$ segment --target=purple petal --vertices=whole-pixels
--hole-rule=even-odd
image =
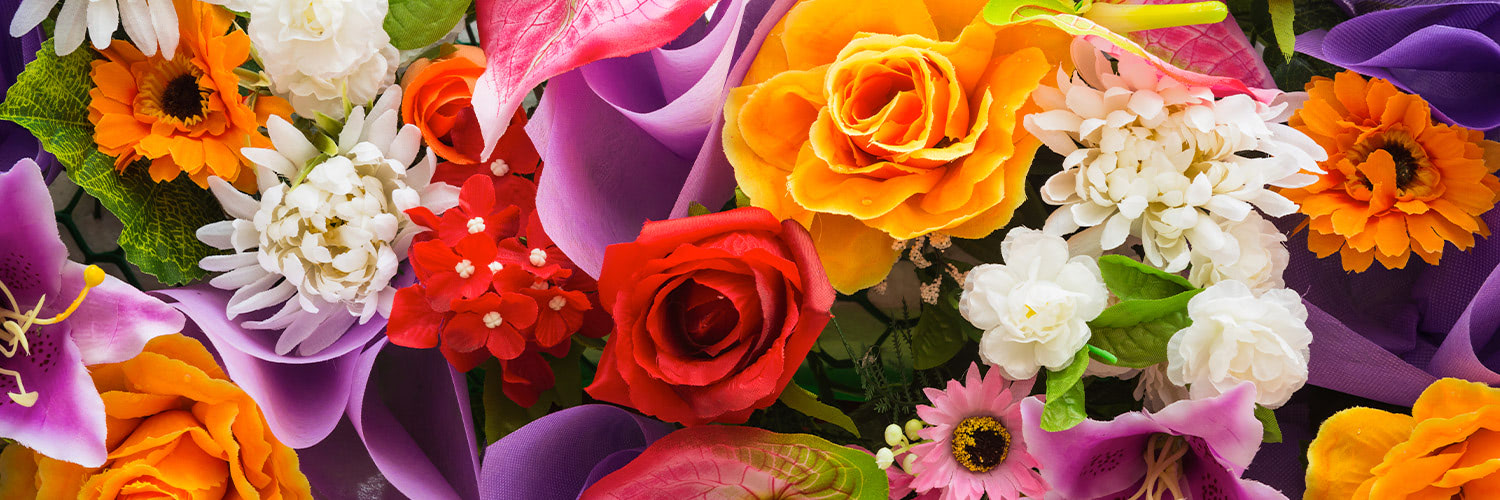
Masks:
[[[274,349],[279,331],[246,329],[239,326],[240,321],[260,320],[274,312],[276,308],[268,308],[255,314],[240,315],[233,323],[226,318],[227,305],[232,292],[215,289],[203,284],[153,292],[177,300],[174,306],[196,322],[213,324],[214,328],[205,330],[215,336],[215,340],[246,354],[269,362],[291,364],[315,363],[341,357],[362,348],[381,333],[386,322],[378,316],[365,324],[352,326],[333,344],[311,355],[277,354]]]
[[[1098,498],[1119,492],[1139,483],[1145,472],[1143,458],[1150,435],[1169,430],[1144,414],[1136,412],[1126,413],[1106,422],[1089,419],[1068,430],[1053,432],[1041,430],[1039,424],[1044,405],[1038,397],[1029,397],[1021,402],[1022,419],[1026,424],[1023,430],[1028,452],[1040,463],[1039,469],[1047,481],[1062,498]]]
[[[481,499],[575,500],[586,487],[622,466],[647,446],[674,430],[671,425],[636,415],[620,408],[607,405],[589,404],[563,410],[543,417],[505,436],[486,449],[481,477]]]
[[[436,349],[411,349],[390,345],[381,338],[360,356],[353,390],[348,403],[348,415],[373,461],[389,481],[404,494],[413,498],[434,499],[470,499],[478,496],[478,449],[470,412],[468,387],[463,374],[456,372]]]
[[[344,413],[350,393],[360,350],[347,350],[337,357],[322,356],[332,349],[320,353],[320,358],[295,358],[301,363],[292,363],[269,360],[238,348],[254,335],[269,338],[275,337],[270,332],[260,331],[249,332],[224,317],[228,293],[201,289],[181,288],[155,292],[177,300],[173,305],[191,320],[185,330],[200,330],[213,346],[224,366],[226,374],[260,405],[274,434],[289,446],[299,448],[310,446],[324,439],[334,428]]]
[[[106,456],[105,442],[106,430],[103,402],[81,361],[78,349],[68,338],[68,326],[64,324],[36,327],[29,332],[30,356],[18,352],[12,358],[0,358],[0,368],[19,372],[24,390],[36,393],[38,398],[31,407],[25,407],[13,401],[8,394],[19,392],[15,377],[0,373],[0,437],[8,438],[51,458],[75,463],[88,467],[98,467],[104,463]]]
[[[1255,401],[1255,387],[1246,381],[1220,396],[1175,402],[1150,416],[1152,420],[1167,428],[1172,434],[1202,438],[1209,449],[1218,459],[1217,461],[1230,469],[1237,478],[1253,460],[1263,437],[1263,425],[1254,417]]]
[[[301,470],[310,482],[314,498],[356,498],[364,500],[406,499],[380,472],[348,419],[343,419],[329,436],[315,445],[297,451]]]
[[[149,340],[158,336],[180,333],[185,323],[185,317],[177,310],[112,276],[107,276],[104,282],[91,290],[79,307],[66,321],[72,331],[72,339],[81,352],[83,363],[87,365],[122,362],[138,355]],[[82,288],[84,266],[68,261],[64,266],[63,286],[58,297],[75,297]]]
[[[739,83],[768,31],[794,1],[756,2],[738,0],[721,3],[708,29],[690,29],[670,45],[631,57],[599,61],[552,79],[527,129],[547,167],[538,185],[538,215],[559,248],[589,274],[597,276],[606,245],[633,240],[644,221],[684,216],[693,201],[712,207],[722,206],[732,195],[734,175],[721,148],[722,107],[728,90]]]
[[[9,172],[0,172],[0,211],[5,214],[6,222],[0,225],[0,279],[9,290],[22,310],[31,310],[44,294],[49,301],[46,311],[53,310],[52,304],[72,299],[60,299],[58,295],[63,267],[67,257],[67,250],[60,238],[49,192],[36,163],[29,159],[21,159]],[[0,306],[9,310],[12,306],[0,293]]]

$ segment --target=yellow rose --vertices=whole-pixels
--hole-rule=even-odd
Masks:
[[[881,282],[900,254],[894,243],[935,232],[962,238],[980,238],[1006,225],[1024,198],[1024,179],[1039,143],[1019,125],[1023,116],[1039,110],[1029,100],[1030,93],[1065,62],[1071,37],[1055,29],[1033,25],[990,26],[979,16],[982,0],[802,0],[768,35],[741,87],[732,90],[726,106],[725,149],[740,186],[754,205],[807,226],[835,289],[848,294]]]
[[[206,349],[197,341],[178,334],[151,339],[141,354],[125,362],[91,367],[91,375],[105,403],[108,459],[102,468],[92,469],[47,458],[20,446],[6,446],[0,456],[0,498],[81,499],[176,498],[311,499],[309,482],[300,471],[296,453],[273,437],[259,408],[249,396],[229,381]]]

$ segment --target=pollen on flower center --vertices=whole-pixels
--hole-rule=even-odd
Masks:
[[[475,271],[475,267],[469,259],[463,259],[455,265],[455,271],[459,276],[461,278],[466,279],[472,276]]]
[[[546,281],[536,281],[529,287],[535,290],[543,290],[547,289],[549,285]]]
[[[501,315],[498,311],[492,311],[485,314],[482,318],[482,320],[485,326],[492,329],[497,328],[503,324],[503,319]]]
[[[502,159],[495,159],[490,165],[491,172],[497,177],[506,175],[510,169],[508,163]]]
[[[467,221],[467,230],[469,234],[476,234],[486,230],[486,226],[483,217],[475,217]]]
[[[203,96],[196,77],[190,73],[183,73],[170,80],[163,90],[160,101],[161,110],[166,114],[183,122],[203,117],[205,113]]]
[[[539,267],[544,266],[548,257],[545,251],[541,249],[532,249],[529,255],[529,260],[532,266]]]
[[[547,304],[550,309],[554,311],[558,311],[562,309],[566,304],[566,300],[563,296],[558,296],[552,298]]]
[[[0,281],[0,293],[9,303],[9,308],[0,304],[0,319],[4,319],[0,334],[0,354],[7,358],[14,358],[19,351],[24,356],[31,356],[27,333],[33,325],[46,325],[59,323],[76,311],[91,289],[100,285],[106,278],[104,271],[96,265],[90,265],[84,269],[84,285],[79,294],[64,311],[50,318],[37,318],[44,302],[40,301],[32,309],[23,312],[14,296],[4,284]],[[15,378],[17,392],[10,392],[6,395],[14,402],[24,407],[31,407],[38,401],[39,392],[26,390],[21,372],[0,368],[0,376]]]
[[[497,273],[504,269],[504,265],[497,261],[493,261],[487,265],[489,269],[492,273]]]
[[[951,444],[953,456],[958,463],[970,471],[978,473],[987,472],[1004,462],[1008,454],[1011,442],[1011,435],[998,420],[992,417],[966,417],[954,430],[951,437]]]

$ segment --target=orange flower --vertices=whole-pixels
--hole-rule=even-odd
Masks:
[[[1321,258],[1339,251],[1345,270],[1364,272],[1375,259],[1388,268],[1403,268],[1413,253],[1432,265],[1438,263],[1446,242],[1452,242],[1460,251],[1473,247],[1475,234],[1488,237],[1489,229],[1480,216],[1500,202],[1500,182],[1492,173],[1500,168],[1500,156],[1490,160],[1495,143],[1484,141],[1482,132],[1432,122],[1428,104],[1418,96],[1402,93],[1384,79],[1365,80],[1354,72],[1342,72],[1333,79],[1318,77],[1307,85],[1310,98],[1288,123],[1313,139],[1329,153],[1318,182],[1302,188],[1280,190],[1281,194],[1301,206],[1300,211],[1309,216],[1308,247]]]
[[[239,92],[239,78],[233,71],[249,57],[250,43],[248,36],[237,29],[230,32],[233,14],[222,8],[196,1],[175,1],[182,41],[173,59],[168,60],[159,55],[147,57],[127,41],[117,40],[102,52],[106,59],[94,61],[91,75],[97,87],[90,91],[89,119],[95,127],[95,139],[100,151],[116,158],[116,169],[122,170],[141,157],[152,160],[149,172],[154,180],[164,183],[185,172],[200,186],[207,188],[207,177],[216,175],[247,191],[255,188],[254,171],[238,152],[243,147],[271,147],[270,140],[258,131],[271,113],[289,117],[292,109],[284,100],[268,96],[242,97]]]
[[[461,45],[445,46],[445,54],[433,60],[419,59],[409,66],[401,84],[403,89],[402,118],[404,122],[415,124],[423,134],[424,140],[437,155],[451,162],[468,165],[481,163],[480,155],[484,146],[471,100],[476,81],[486,68],[484,52],[477,47]],[[532,173],[539,157],[523,130],[515,134],[526,122],[525,112],[518,109],[507,132],[496,149],[496,155],[506,163],[508,169],[517,173]]]
[[[1024,179],[1039,143],[1019,125],[1022,116],[1038,110],[1028,97],[1044,78],[1054,74],[1068,53],[1070,36],[1054,29],[1035,25],[991,26],[978,16],[984,0],[804,0],[792,8],[766,39],[741,87],[733,90],[726,105],[725,149],[740,186],[755,205],[808,227],[834,287],[847,294],[882,281],[899,255],[894,243],[935,232],[963,238],[981,238],[1005,225],[1024,198]]]
[[[1343,499],[1398,499],[1500,498],[1500,391],[1481,384],[1446,377],[1429,386],[1416,401],[1410,417],[1368,408],[1350,408],[1335,414],[1323,423],[1309,450],[1306,500]]]
[[[0,456],[0,498],[75,498],[79,499],[148,498],[266,498],[311,499],[309,482],[300,471],[296,452],[278,441],[269,431],[264,417],[252,399],[227,379],[207,350],[197,341],[178,334],[151,339],[141,354],[126,362],[91,367],[91,375],[105,403],[108,459],[102,468],[92,469],[48,458],[19,446],[6,446]]]

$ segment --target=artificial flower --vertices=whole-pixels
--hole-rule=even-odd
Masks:
[[[1074,46],[1077,75],[1058,74],[1058,88],[1041,87],[1034,96],[1043,112],[1025,118],[1025,126],[1055,152],[1065,156],[1063,170],[1048,179],[1041,192],[1046,202],[1063,206],[1048,217],[1047,230],[1063,235],[1084,226],[1103,233],[1099,237],[1103,250],[1121,246],[1129,235],[1140,237],[1147,262],[1170,272],[1185,270],[1195,251],[1217,260],[1235,261],[1239,250],[1225,235],[1219,220],[1242,221],[1251,214],[1254,205],[1273,217],[1292,213],[1297,207],[1265,186],[1302,186],[1315,180],[1300,170],[1318,171],[1315,161],[1323,158],[1321,150],[1299,131],[1278,123],[1288,104],[1267,105],[1244,93],[1216,99],[1211,88],[1186,85],[1162,73],[1143,58],[1123,53],[1116,68],[1088,43],[1080,40]]]
[[[1500,84],[1500,76],[1490,70],[1500,63],[1500,44],[1496,32],[1500,5],[1486,0],[1395,2],[1368,0],[1339,0],[1339,4],[1354,17],[1325,30],[1316,30],[1298,35],[1296,50],[1369,77],[1385,79],[1404,91],[1421,96],[1430,104],[1435,118],[1462,127],[1488,132],[1500,128],[1500,100],[1485,92],[1468,92],[1455,90],[1492,88]],[[1434,53],[1432,47],[1443,47],[1441,54]]]
[[[561,410],[533,421],[497,440],[486,449],[480,476],[481,490],[492,498],[526,498],[534,500],[577,500],[580,494],[592,484],[630,462],[651,444],[674,430],[669,424],[639,416],[615,406],[595,404],[586,404]],[[559,446],[559,442],[568,442],[569,446]]]
[[[971,363],[964,382],[949,380],[945,389],[927,388],[923,391],[933,406],[919,405],[916,409],[918,416],[929,425],[917,433],[928,441],[915,446],[909,451],[917,457],[909,470],[916,477],[911,486],[919,493],[941,491],[941,500],[979,500],[987,495],[990,500],[1013,500],[1022,496],[1039,497],[1050,489],[1048,484],[1036,470],[1038,463],[1029,450],[1024,430],[1028,418],[1022,415],[1020,402],[1031,392],[1033,378],[1010,382],[994,369],[982,377],[977,365]]]
[[[283,1],[227,0],[226,6],[249,14],[248,33],[273,91],[288,100],[298,115],[314,118],[318,113],[337,119],[343,119],[349,106],[365,106],[372,102],[395,82],[398,54],[383,26],[388,9],[388,0],[309,0],[293,2]]]
[[[39,140],[20,125],[9,121],[0,121],[0,171],[8,170],[24,158],[30,158],[41,167],[44,176],[49,184],[62,172],[61,165],[54,156],[44,150]],[[4,101],[10,87],[17,82],[26,65],[34,59],[46,38],[39,27],[11,37],[0,37],[0,101]],[[0,0],[0,25],[9,25],[22,0]]]
[[[251,100],[239,94],[240,77],[234,71],[250,57],[250,39],[238,29],[230,29],[235,15],[219,7],[194,0],[176,2],[177,17],[183,19],[183,43],[176,58],[169,57],[173,52],[149,57],[128,41],[118,40],[102,52],[106,59],[93,61],[91,76],[97,88],[90,90],[89,119],[95,128],[95,140],[100,151],[115,158],[115,168],[121,171],[140,158],[151,159],[150,174],[158,182],[169,181],[184,173],[200,186],[206,187],[209,176],[218,176],[247,191],[254,187],[253,169],[238,153],[242,147],[268,147],[271,141],[258,131],[270,113],[289,118],[290,111],[283,100],[265,95]]]
[[[63,4],[55,20],[55,50],[58,56],[68,55],[81,46],[86,33],[96,49],[103,50],[110,45],[117,28],[122,25],[127,35],[146,56],[156,55],[159,46],[166,58],[171,60],[179,42],[179,11],[174,9],[175,0],[63,0]],[[19,37],[37,27],[50,15],[59,0],[21,0],[9,24],[9,36]]]
[[[1060,30],[1025,23],[994,27],[977,15],[984,1],[940,2],[894,1],[874,7],[851,0],[804,0],[791,10],[772,33],[740,87],[731,92],[725,111],[724,146],[739,185],[754,206],[766,208],[779,218],[796,220],[809,229],[835,288],[848,294],[881,282],[901,253],[892,243],[937,232],[961,238],[980,238],[1006,225],[1024,197],[1024,178],[1040,143],[1019,126],[1022,117],[1038,110],[1030,101],[1031,94],[1066,58],[1068,36]],[[874,15],[849,15],[853,11],[880,12]]]
[[[1416,401],[1409,416],[1358,406],[1340,411],[1323,422],[1308,451],[1307,500],[1443,498],[1492,498],[1500,494],[1500,390],[1480,383],[1445,377],[1430,385]]]
[[[1377,259],[1387,269],[1403,268],[1414,254],[1430,264],[1438,263],[1448,242],[1461,252],[1474,246],[1474,235],[1489,236],[1489,226],[1479,217],[1500,202],[1500,181],[1493,174],[1500,166],[1493,143],[1484,142],[1482,132],[1433,122],[1427,102],[1420,96],[1402,93],[1384,79],[1367,80],[1352,72],[1342,72],[1333,79],[1316,77],[1306,86],[1311,99],[1291,118],[1291,125],[1309,134],[1329,155],[1322,167],[1326,170],[1314,184],[1281,192],[1302,207],[1300,211],[1308,216],[1308,248],[1323,258],[1339,252],[1345,270],[1363,272]]]
[[[1109,299],[1097,262],[1089,256],[1069,256],[1068,243],[1061,238],[1019,226],[1008,233],[1000,246],[1005,264],[982,264],[971,269],[964,279],[959,311],[965,319],[984,332],[980,342],[980,356],[989,365],[1001,367],[1011,379],[1030,379],[1042,367],[1057,371],[1071,363],[1076,353],[1087,343],[1091,333],[1087,324],[1104,310]]]
[[[215,287],[236,292],[226,312],[230,317],[279,306],[274,316],[244,322],[247,328],[281,330],[275,351],[282,355],[296,348],[303,354],[315,353],[336,341],[354,322],[367,323],[377,312],[388,317],[396,289],[390,282],[420,225],[413,224],[403,211],[420,206],[442,210],[457,204],[456,187],[430,181],[435,163],[430,155],[419,161],[420,132],[410,123],[396,132],[400,87],[393,87],[366,115],[363,108],[354,108],[337,139],[334,154],[322,154],[299,130],[278,116],[267,123],[275,149],[247,148],[242,152],[257,165],[257,180],[263,192],[259,201],[233,189],[221,179],[210,178],[210,188],[233,219],[200,227],[198,237],[208,245],[236,253],[206,257],[200,264],[206,270],[227,272],[209,281]]]
[[[599,282],[599,294],[605,310],[613,314],[615,328],[604,349],[594,381],[585,390],[596,399],[621,404],[668,421],[696,425],[714,422],[743,423],[752,411],[769,406],[779,397],[829,320],[834,296],[806,231],[793,221],[780,221],[763,209],[749,207],[718,213],[645,224],[637,241],[610,246]]]
[[[262,414],[256,403],[226,377],[209,352],[197,341],[181,335],[168,335],[151,340],[140,354],[124,362],[95,366],[90,373],[105,401],[99,413],[108,420],[109,461],[90,467],[63,463],[18,446],[8,446],[0,454],[0,490],[9,497],[104,499],[151,497],[194,498],[263,498],[312,499],[308,480],[299,469],[298,455],[269,432]]]
[[[1173,384],[1187,387],[1194,398],[1211,397],[1228,391],[1248,381],[1256,388],[1255,402],[1270,409],[1283,405],[1308,378],[1309,347],[1314,337],[1306,325],[1308,313],[1297,293],[1286,289],[1274,289],[1257,294],[1242,282],[1230,280],[1216,283],[1190,299],[1186,308],[1192,324],[1172,335],[1167,346],[1167,376]]]
[[[404,92],[402,111],[404,121],[419,126],[426,144],[440,157],[446,160],[466,164],[482,164],[480,155],[485,146],[471,101],[476,81],[485,69],[485,54],[480,48],[466,45],[444,46],[444,55],[434,59],[419,59],[408,66],[401,82]],[[518,142],[530,142],[521,134],[505,134],[497,148],[500,152],[523,146]],[[525,124],[525,112],[518,109],[512,123],[517,119]]]
[[[1223,230],[1227,245],[1231,245],[1239,250],[1233,259],[1222,258],[1214,259],[1203,253],[1192,253],[1188,279],[1191,284],[1201,288],[1226,280],[1240,281],[1257,292],[1284,287],[1283,275],[1291,258],[1285,245],[1286,237],[1276,226],[1258,214],[1253,213],[1239,221],[1218,221]]]
[[[1043,431],[1039,425],[1044,403],[1034,396],[1021,402],[1022,419],[1028,424],[1022,431],[1039,466],[1039,470],[1058,498],[1081,500],[1126,498],[1179,498],[1282,499],[1286,497],[1267,485],[1241,477],[1255,456],[1261,442],[1263,426],[1254,416],[1254,387],[1243,384],[1219,396],[1175,402],[1158,412],[1127,412],[1107,421],[1088,419],[1069,429],[1055,432]]]
[[[137,355],[150,339],[180,331],[184,323],[183,315],[118,279],[106,275],[100,268],[71,262],[55,222],[52,202],[38,166],[24,159],[6,172],[0,172],[0,210],[10,218],[0,228],[0,316],[0,427],[0,436],[59,461],[97,467],[105,461],[105,408],[85,366],[119,362]]]
[[[723,105],[728,89],[739,84],[768,33],[795,1],[720,0],[707,23],[697,23],[663,46],[625,57],[602,59],[550,79],[527,129],[548,166],[548,174],[539,178],[537,195],[540,217],[560,249],[588,274],[597,277],[607,245],[634,240],[645,221],[685,217],[694,201],[708,207],[721,207],[731,198],[736,183],[722,148]],[[701,54],[705,57],[681,57],[677,54]],[[654,63],[664,60],[674,61],[667,66]]]

